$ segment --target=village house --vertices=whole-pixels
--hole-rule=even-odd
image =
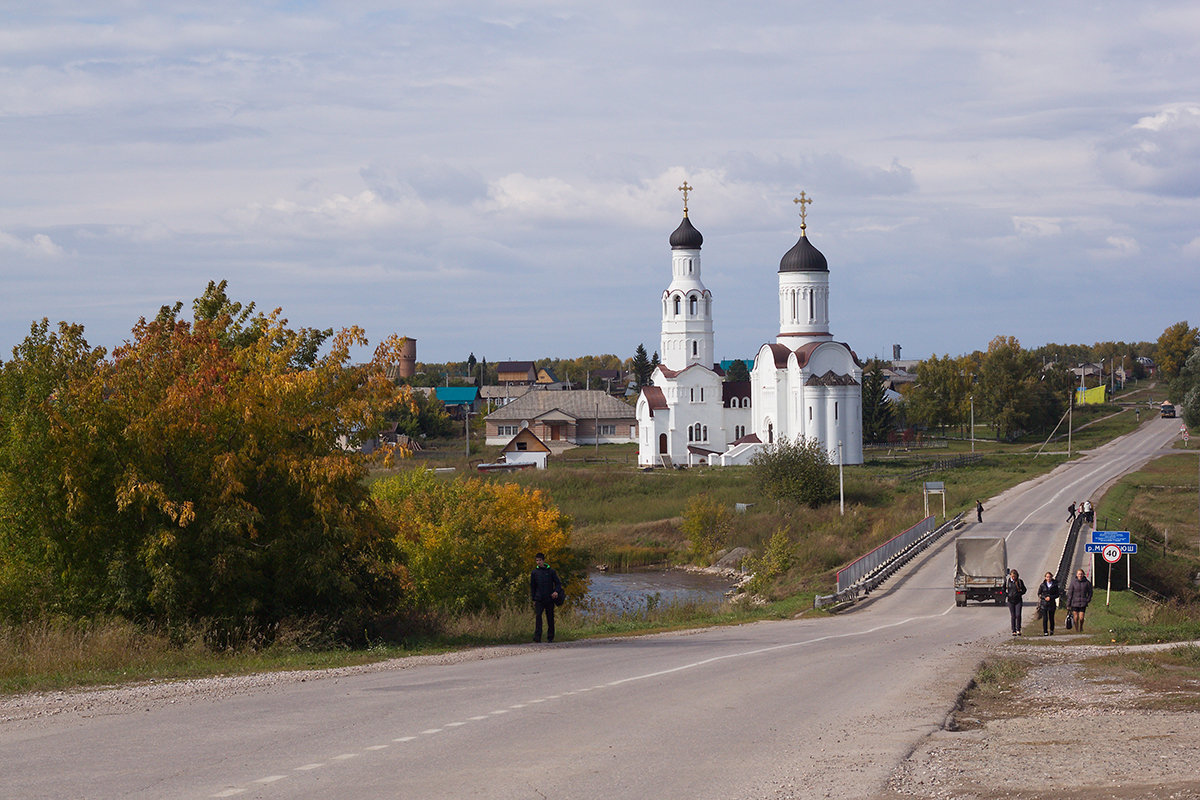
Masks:
[[[490,445],[505,445],[523,429],[529,429],[551,448],[598,443],[625,443],[637,440],[637,427],[634,409],[626,403],[598,390],[532,391],[495,410],[486,419],[486,442]]]

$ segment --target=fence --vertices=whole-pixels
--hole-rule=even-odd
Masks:
[[[912,527],[853,562],[837,573],[837,593],[827,596],[814,597],[814,607],[855,600],[859,594],[868,594],[915,556],[960,522],[966,512],[962,512],[939,527],[935,527],[936,517],[931,515]]]
[[[982,455],[977,454],[961,455],[951,459],[944,459],[936,461],[916,469],[906,474],[904,480],[913,480],[933,473],[956,468],[977,462],[982,459]]]

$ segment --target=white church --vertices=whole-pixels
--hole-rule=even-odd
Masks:
[[[779,267],[779,330],[774,341],[763,344],[757,352],[749,381],[724,381],[724,373],[714,361],[713,297],[701,279],[701,235],[688,218],[687,195],[692,188],[685,182],[680,188],[684,195],[684,218],[669,240],[672,253],[672,280],[662,295],[660,357],[651,385],[643,388],[636,405],[640,466],[746,464],[758,451],[783,439],[816,439],[830,454],[832,463],[862,464],[862,363],[845,343],[834,341],[829,324],[829,268],[825,257],[806,236],[806,204],[813,202],[801,192],[801,231],[799,241],[782,257]]]

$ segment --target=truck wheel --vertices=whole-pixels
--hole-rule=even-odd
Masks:
[[[966,601],[956,601],[956,606],[961,607],[965,607],[966,605]]]

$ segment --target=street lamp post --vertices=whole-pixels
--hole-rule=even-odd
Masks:
[[[470,416],[479,413],[468,410],[466,410],[464,414],[465,444],[465,454],[467,459],[469,460],[470,456],[469,422]]]
[[[844,491],[843,468],[843,442],[839,439],[838,444],[839,479],[840,514],[844,517]]]
[[[971,449],[972,455],[975,451],[974,415],[973,395],[970,395],[970,431]]]

